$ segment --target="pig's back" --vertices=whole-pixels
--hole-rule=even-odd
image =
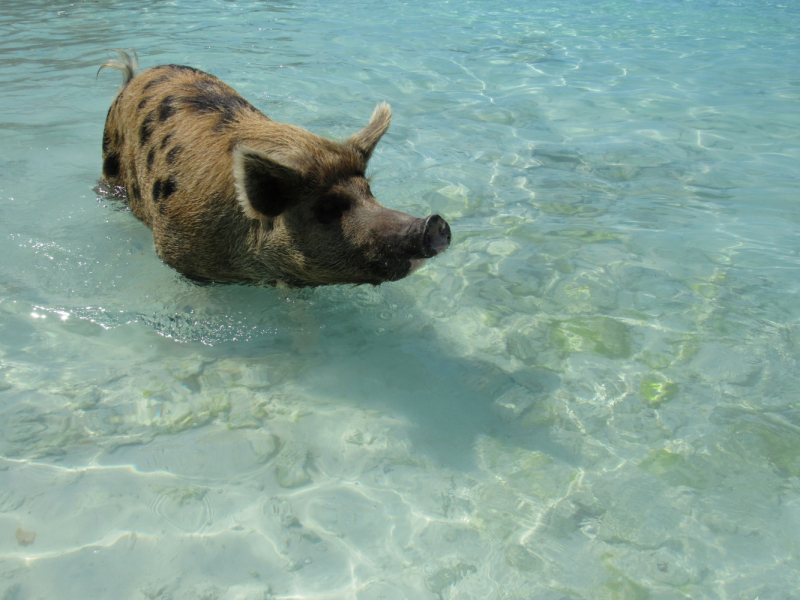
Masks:
[[[245,266],[236,264],[246,259],[252,231],[258,224],[242,215],[237,201],[232,166],[232,150],[249,137],[277,125],[250,104],[232,88],[217,78],[189,66],[165,65],[140,72],[120,90],[108,113],[103,142],[103,180],[126,189],[130,208],[134,215],[153,229],[156,248],[161,258],[182,272],[200,277],[226,270],[238,270]]]

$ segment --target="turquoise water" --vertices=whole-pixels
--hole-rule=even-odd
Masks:
[[[4,0],[0,11],[0,598],[317,599],[759,599],[797,597],[800,579],[800,8],[793,2],[656,1],[426,2],[37,2]],[[363,126],[381,99],[393,105],[394,122],[371,161],[374,193],[384,204],[422,216],[436,212],[450,221],[452,248],[401,283],[295,291],[190,284],[156,259],[151,232],[115,201],[96,192],[104,117],[120,81],[118,72],[95,73],[112,47],[137,49],[144,67],[181,62],[216,74],[272,118],[342,139]]]

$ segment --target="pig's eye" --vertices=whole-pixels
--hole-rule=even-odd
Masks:
[[[350,208],[350,203],[348,199],[338,196],[328,196],[323,198],[314,206],[313,211],[315,219],[322,224],[329,224],[336,220],[341,218],[344,212]]]

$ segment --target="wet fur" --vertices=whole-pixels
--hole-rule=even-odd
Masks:
[[[191,67],[167,64],[138,73],[138,58],[118,49],[120,56],[102,65],[123,72],[123,84],[109,108],[103,138],[103,181],[126,190],[131,212],[153,230],[156,250],[163,261],[190,278],[267,284],[282,280],[295,285],[316,285],[332,283],[377,283],[406,276],[408,269],[387,259],[387,250],[376,243],[376,231],[406,227],[406,215],[384,208],[371,196],[365,170],[372,151],[391,122],[391,110],[385,102],[378,105],[367,127],[342,142],[334,142],[297,127],[272,121],[221,80]],[[336,216],[336,197],[349,206],[351,196],[357,197],[359,210],[323,227],[328,210]],[[269,171],[268,183],[278,181],[272,188],[245,184],[245,173],[259,173]],[[293,198],[291,206],[280,206],[284,198]],[[334,198],[331,209],[320,198]],[[392,243],[402,246],[400,233]]]

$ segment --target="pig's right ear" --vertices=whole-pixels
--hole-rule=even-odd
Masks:
[[[277,217],[300,198],[301,176],[295,169],[276,161],[265,153],[245,146],[239,146],[233,153],[233,168],[238,200],[245,214],[250,218],[257,219],[268,217]]]

